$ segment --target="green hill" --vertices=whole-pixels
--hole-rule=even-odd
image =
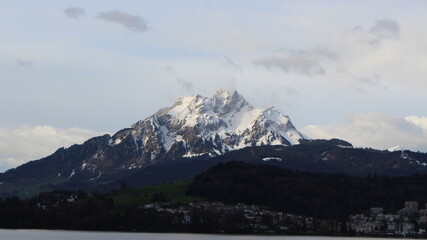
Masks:
[[[168,184],[157,185],[148,187],[144,187],[128,189],[117,191],[112,193],[112,197],[115,204],[122,205],[142,204],[146,204],[156,200],[163,201],[167,201],[173,203],[186,203],[194,201],[198,201],[203,200],[203,198],[189,195],[186,195],[186,188],[191,184],[192,179],[188,179],[190,180],[185,180]]]

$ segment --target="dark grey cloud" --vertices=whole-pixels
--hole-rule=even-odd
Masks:
[[[115,11],[104,12],[100,12],[97,17],[97,18],[105,21],[114,23],[118,24],[127,29],[131,31],[138,32],[144,32],[148,30],[147,21],[140,16],[138,15],[133,15],[120,11],[115,10]]]
[[[318,75],[323,75],[326,71],[321,62],[325,60],[339,61],[339,55],[335,52],[327,48],[321,47],[315,47],[311,49],[301,50],[292,50],[282,49],[278,51],[282,55],[278,56],[270,56],[258,59],[254,61],[255,65],[264,67],[268,69],[273,69],[275,68],[283,71],[287,73],[297,73],[309,76]]]
[[[34,65],[34,63],[30,61],[26,60],[18,60],[17,63],[18,66],[21,67],[29,67]]]
[[[189,92],[193,90],[193,84],[191,82],[183,80],[182,78],[176,77],[175,79],[178,84],[185,90]]]
[[[69,7],[65,9],[64,8],[64,13],[67,17],[75,19],[77,19],[86,15],[84,9],[79,7]]]

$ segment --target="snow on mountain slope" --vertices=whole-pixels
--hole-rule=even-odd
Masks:
[[[300,140],[304,138],[292,124],[288,116],[282,114],[274,107],[264,110],[255,108],[236,92],[230,92],[219,90],[210,98],[198,95],[180,98],[173,106],[161,109],[157,113],[142,121],[135,123],[129,133],[135,138],[135,145],[143,149],[143,155],[150,155],[152,160],[160,157],[173,149],[181,149],[181,156],[196,156],[205,154],[214,155],[219,155],[229,151],[239,149],[247,146],[270,145],[291,145],[298,144]],[[113,136],[113,144],[120,143],[125,136]]]
[[[398,145],[393,147],[392,147],[387,150],[390,152],[398,151],[402,151],[406,150],[404,146],[402,145]]]

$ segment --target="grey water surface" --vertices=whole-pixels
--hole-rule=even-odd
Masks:
[[[265,239],[276,240],[334,240],[343,239],[350,240],[354,239],[359,240],[365,240],[372,239],[379,240],[382,238],[355,238],[333,237],[300,236],[259,236],[237,235],[222,235],[202,234],[198,234],[154,233],[130,233],[108,232],[96,232],[74,231],[39,230],[10,230],[0,229],[0,239],[3,240],[224,240],[228,239],[233,240],[261,240]]]

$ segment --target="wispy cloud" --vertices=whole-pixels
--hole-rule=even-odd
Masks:
[[[241,73],[243,73],[243,71],[242,67],[238,64],[235,63],[230,57],[226,56],[224,56],[224,64],[229,67],[235,71],[237,71]]]
[[[326,59],[335,61],[339,58],[337,53],[326,48],[316,47],[311,49],[305,50],[280,50],[279,52],[284,54],[260,58],[254,61],[255,65],[264,67],[268,69],[275,69],[275,68],[287,73],[297,73],[302,74],[307,76],[322,75],[326,72],[325,68],[321,65],[321,61]]]
[[[147,21],[140,16],[138,15],[133,15],[120,11],[116,10],[114,11],[104,12],[100,12],[97,17],[99,19],[109,22],[115,23],[131,31],[138,32],[144,32],[148,30]]]
[[[283,88],[284,92],[286,95],[287,96],[297,96],[301,95],[299,91],[296,89],[292,87],[288,86],[284,86]]]
[[[67,17],[75,19],[86,16],[85,10],[83,8],[77,7],[69,7],[65,9],[64,8],[64,13]]]
[[[167,66],[165,69],[167,73],[171,74],[174,78],[177,84],[187,92],[191,92],[194,88],[193,82],[185,80],[178,75],[178,74],[172,66]]]
[[[391,19],[386,18],[382,19],[379,19],[374,22],[373,25],[368,28],[368,30],[361,26],[358,26],[352,29],[357,34],[358,34],[361,39],[361,41],[375,47],[378,47],[380,43],[387,39],[391,39],[395,40],[399,39],[400,35],[400,27],[398,22]]]
[[[383,89],[383,90],[388,88],[382,84],[381,81],[381,77],[378,75],[372,75],[374,76],[370,76],[360,77],[354,78],[353,85],[356,92],[362,93],[366,92],[369,88]]]
[[[31,61],[25,60],[21,60],[21,59],[17,61],[17,65],[20,67],[29,67],[34,65],[35,64]]]
[[[191,92],[193,90],[193,86],[192,82],[188,81],[186,81],[183,79],[178,77],[176,78],[175,78],[177,83],[185,90],[189,92]]]

